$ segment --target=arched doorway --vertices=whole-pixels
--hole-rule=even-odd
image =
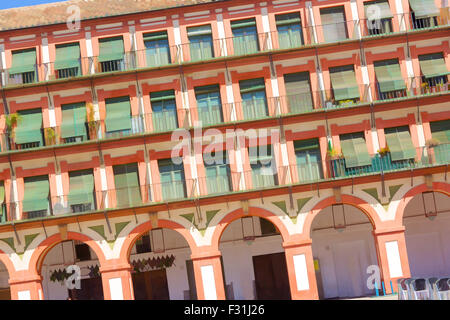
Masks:
[[[191,250],[188,243],[180,233],[174,230],[166,228],[157,228],[146,232],[139,236],[132,247],[129,258],[130,263],[132,267],[132,280],[135,300],[193,300],[197,298],[194,274],[191,258]]]
[[[285,254],[282,245],[283,241],[279,231],[271,221],[255,216],[245,216],[229,223],[220,237],[219,248],[221,252],[226,298],[232,300],[248,300],[259,299],[286,300],[291,299]]]
[[[442,277],[450,275],[450,197],[442,193],[430,191],[421,193],[416,195],[409,201],[404,210],[403,219],[403,223],[405,227],[405,237],[411,276],[412,277]]]
[[[374,295],[375,291],[367,287],[367,279],[369,275],[367,271],[369,266],[378,264],[376,249],[372,233],[373,227],[371,222],[364,212],[353,206],[345,204],[334,204],[321,210],[312,222],[311,228],[312,250],[320,299],[345,298],[350,298]]]
[[[9,283],[9,274],[7,269],[5,265],[0,260],[0,300],[11,300],[11,295]]]
[[[77,240],[66,240],[58,243],[48,251],[43,259],[40,271],[42,278],[42,286],[44,294],[44,299],[49,300],[104,300],[101,275],[99,271],[100,263],[96,254],[88,244]],[[74,280],[68,284],[66,281],[71,274],[74,275],[74,270],[79,269],[80,280],[78,286]],[[73,264],[77,267],[72,269]]]

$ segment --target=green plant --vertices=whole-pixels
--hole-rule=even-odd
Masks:
[[[61,270],[54,270],[50,276],[50,281],[64,283],[65,280],[69,278],[72,274],[70,274],[65,270],[67,269],[63,269]]]
[[[17,113],[13,113],[6,116],[6,123],[7,131],[13,139],[15,130],[14,130],[17,126],[22,120],[22,116],[19,114]]]
[[[426,145],[428,148],[432,148],[437,146],[440,145],[440,141],[437,139],[433,138],[426,140]]]
[[[390,150],[388,146],[386,144],[386,147],[382,148],[379,149],[378,152],[380,155],[381,156],[385,156],[388,152],[389,154]]]
[[[54,129],[52,128],[46,128],[45,131],[46,144],[49,145],[51,145],[56,144],[56,134]]]
[[[328,156],[332,159],[339,159],[343,157],[342,153],[337,149],[333,147],[329,148],[328,152]]]

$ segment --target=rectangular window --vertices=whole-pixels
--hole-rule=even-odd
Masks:
[[[323,177],[320,148],[318,139],[311,139],[307,140],[300,140],[294,142],[294,147],[296,156],[297,164],[297,169],[299,177],[299,182],[310,181],[317,181]]]
[[[231,26],[233,35],[233,39],[234,55],[246,55],[258,52],[259,51],[258,32],[257,34],[256,20],[253,18],[249,19],[234,21],[231,22]]]
[[[198,61],[210,59],[214,57],[214,52],[211,25],[205,25],[203,26],[193,27],[187,28],[188,38],[189,38],[190,56],[191,61]]]
[[[120,208],[129,207],[133,207],[142,204],[140,194],[139,175],[138,166],[136,162],[131,164],[117,165],[113,167],[115,187],[116,201],[116,207]]]
[[[358,132],[354,133],[344,134],[340,135],[340,141],[342,152],[345,158],[345,164],[346,168],[351,168],[371,165],[371,159],[367,147],[365,139],[364,132]]]
[[[15,51],[12,52],[12,65],[9,71],[9,82],[13,84],[19,84],[32,83],[37,80],[36,55],[36,49],[30,49]]]
[[[359,88],[356,79],[355,73],[353,64],[352,65],[344,66],[329,68],[330,77],[335,101],[339,104],[352,103],[358,102],[360,97]]]
[[[323,35],[325,42],[331,42],[343,40],[348,38],[347,26],[346,23],[344,7],[340,6],[341,7],[336,7],[320,9],[321,20],[322,26]]]
[[[440,121],[430,122],[430,126],[433,139],[437,141],[438,145],[437,144],[434,148],[435,159],[437,163],[443,163],[448,164],[450,157],[450,120],[444,120]]]
[[[81,63],[80,48],[79,43],[70,43],[68,44],[56,45],[56,56],[54,66],[57,78],[66,78],[73,77],[81,75]]]
[[[205,154],[203,155],[206,174],[206,182],[207,186],[208,194],[213,194],[229,192],[230,190],[230,177],[231,179],[230,169],[227,160],[227,156],[225,155],[221,158],[218,159],[214,153],[210,154]]]
[[[138,254],[150,252],[152,251],[151,248],[150,236],[148,232],[147,232],[139,238],[136,242],[136,253]]]
[[[278,36],[279,45],[280,49],[284,49],[300,47],[304,44],[302,30],[300,14],[298,13],[293,13],[278,15],[275,16]]]
[[[7,215],[5,199],[5,192],[4,181],[0,181],[0,223],[3,223],[7,221]]]
[[[22,209],[23,213],[26,213],[26,218],[30,219],[34,218],[47,216],[49,212],[49,184],[48,175],[40,176],[30,177],[24,178],[24,196],[22,205]]]
[[[18,145],[20,149],[24,149],[36,147],[44,146],[43,134],[42,129],[42,109],[31,109],[27,110],[17,111],[21,118],[14,132],[15,132],[14,142]]]
[[[90,211],[95,209],[94,196],[94,182],[93,169],[85,170],[73,171],[69,172],[69,185],[68,206],[72,213],[81,212],[85,212]]]
[[[147,67],[157,67],[167,65],[171,63],[170,46],[169,48],[168,36],[166,30],[161,32],[156,32],[152,33],[144,34],[144,43],[146,50],[146,57]]]
[[[390,151],[391,159],[393,161],[405,160],[414,159],[416,155],[416,150],[412,142],[410,131],[408,126],[403,126],[399,127],[387,128],[384,129],[387,145]]]
[[[63,138],[65,143],[79,142],[87,140],[86,119],[86,104],[83,102],[78,103],[63,105],[61,106],[62,116],[61,134],[61,138]]]
[[[131,133],[132,124],[131,121],[131,106],[129,96],[125,96],[121,97],[105,99],[106,109],[106,117],[105,121],[106,127],[106,136],[118,136],[127,135]]]
[[[409,0],[410,6],[412,10],[412,18],[413,28],[415,29],[428,28],[438,26],[438,22],[439,10],[436,6],[434,0]]]
[[[99,39],[99,46],[100,54],[98,60],[100,64],[100,68],[101,72],[105,72],[118,71],[124,70],[124,51],[123,36],[118,37]]]
[[[88,245],[84,243],[76,243],[75,246],[76,259],[79,261],[87,261],[91,260],[91,254],[89,245]]]
[[[242,106],[245,120],[249,120],[256,119],[268,116],[268,111],[266,95],[264,78],[258,78],[260,79],[255,79],[239,81],[241,98],[242,98]]]
[[[443,53],[433,53],[431,54],[419,55],[419,62],[421,71],[423,76],[422,83],[421,92],[422,94],[426,93],[439,92],[445,90],[444,85],[449,82],[447,78],[450,73],[447,68],[444,58]]]
[[[303,72],[299,73],[285,74],[284,76],[284,80],[287,97],[286,101],[288,106],[289,113],[303,113],[308,112],[313,110],[313,106],[309,72]]]
[[[185,180],[184,173],[183,164],[174,164],[171,159],[165,159],[163,160],[158,160],[158,164],[160,173],[160,179],[161,183],[162,195],[163,200],[181,199],[186,197],[186,190],[184,180]]]
[[[196,87],[195,92],[197,103],[198,114],[203,126],[208,126],[216,124],[223,122],[222,107],[221,102],[220,89],[219,85],[210,85],[208,86]]]
[[[277,174],[276,170],[275,159],[273,155],[272,145],[262,145],[264,146],[252,147],[248,147],[249,158],[252,171],[252,177],[253,187],[256,188],[268,187],[273,186],[277,184]]]
[[[164,91],[150,93],[150,98],[152,110],[153,128],[155,132],[162,132],[175,130],[178,126],[177,110],[174,90],[170,90]]]
[[[392,22],[393,14],[392,14],[389,6],[389,2],[385,0],[377,1],[364,2],[364,6],[366,21],[365,19],[368,35],[375,35],[389,33],[393,32],[392,26]]]
[[[395,98],[402,97],[406,96],[406,84],[402,76],[400,66],[397,59],[390,59],[392,60],[375,61],[374,64],[375,71],[379,93],[380,99],[390,99]]]

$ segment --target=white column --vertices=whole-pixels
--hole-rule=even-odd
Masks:
[[[362,97],[364,98],[362,99],[367,98],[368,102],[372,102],[373,100],[373,98],[371,92],[370,81],[367,66],[365,65],[361,65],[361,69],[362,77],[364,88],[364,94],[368,93],[367,94],[367,97]]]
[[[224,25],[223,20],[223,15],[218,12],[222,12],[222,9],[216,9],[216,13],[218,13],[216,16],[217,22],[218,34],[220,46],[220,56],[226,56],[228,55],[227,50],[226,38]]]
[[[360,24],[361,23],[359,17],[357,8],[357,4],[356,0],[351,0],[350,2],[352,17],[353,22],[354,32],[353,34],[359,39],[361,39]]]
[[[313,40],[315,44],[316,42],[317,44],[318,40],[316,29],[316,25],[313,12],[312,3],[311,1],[304,2],[307,9],[307,13],[309,14],[311,24],[309,27],[311,31],[312,29],[312,38],[313,36],[312,42]]]
[[[174,15],[172,16],[173,22],[173,28],[175,45],[177,46],[177,62],[182,62],[184,61],[183,56],[183,51],[181,37],[180,29],[179,24],[178,15]]]
[[[93,62],[93,49],[92,45],[91,32],[87,31],[90,30],[90,27],[86,27],[85,30],[86,30],[85,35],[86,43],[86,47],[88,60],[89,72],[92,74],[96,73],[95,72],[95,65]]]
[[[268,10],[266,7],[262,7],[264,8],[261,8],[261,14],[263,30],[266,36],[264,38],[265,43],[263,43],[262,49],[265,50],[271,50],[272,48],[272,42],[270,30],[270,25],[268,15]],[[260,5],[263,6],[263,4]]]
[[[45,33],[43,34],[42,35],[42,61],[44,65],[45,75],[45,80],[48,81],[51,73],[51,69],[49,53],[48,43],[47,34]]]

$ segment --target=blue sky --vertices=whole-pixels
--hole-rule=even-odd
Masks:
[[[60,2],[65,1],[63,0],[4,0],[0,1],[0,10],[3,9],[13,8],[41,4],[47,3]]]

